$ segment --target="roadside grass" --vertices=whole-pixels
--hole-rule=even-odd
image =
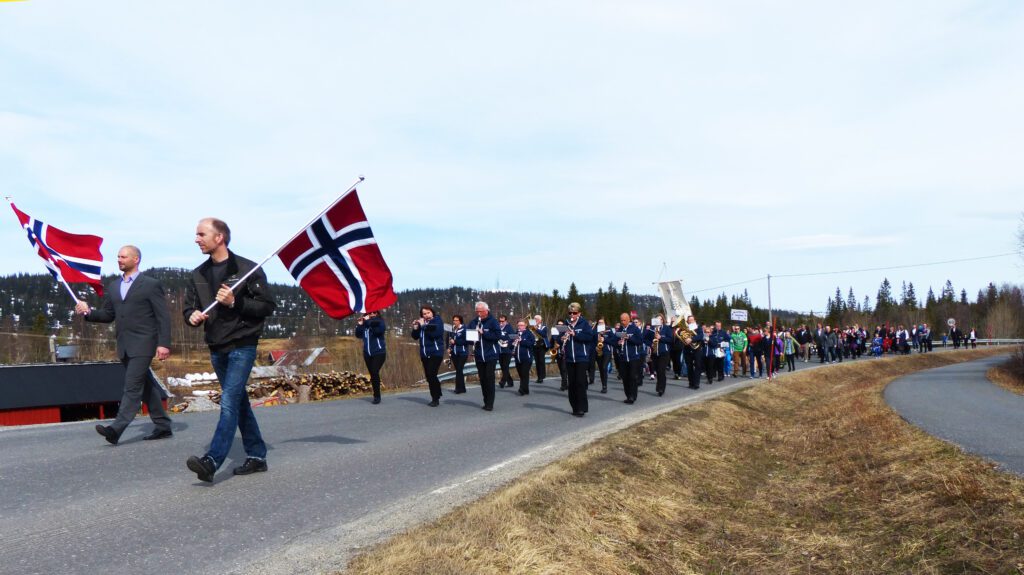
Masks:
[[[994,465],[931,437],[906,423],[884,403],[881,392],[887,383],[910,372],[985,357],[1001,350],[969,351],[851,362],[804,372],[669,413],[602,439],[565,460],[549,465],[436,521],[404,533],[352,559],[346,574],[483,574],[516,573],[560,574],[791,573],[1024,573],[1024,479],[995,470]]]
[[[1005,362],[990,369],[986,374],[989,380],[997,385],[1017,394],[1024,394],[1024,346],[1022,346]]]

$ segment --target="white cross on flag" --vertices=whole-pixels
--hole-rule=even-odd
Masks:
[[[354,189],[329,207],[323,215],[301,232],[277,253],[289,272],[317,304],[332,318],[341,319],[355,313],[366,313],[383,309],[398,301],[392,286],[393,278],[373,235]]]

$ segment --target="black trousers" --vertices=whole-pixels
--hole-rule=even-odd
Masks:
[[[546,376],[546,364],[548,353],[547,349],[541,346],[539,346],[534,348],[534,362],[537,375],[537,381],[542,382]]]
[[[670,353],[672,367],[673,371],[676,376],[680,376],[682,372],[682,350],[680,349],[673,348]]]
[[[665,391],[667,384],[667,369],[670,359],[670,353],[660,354],[653,357],[654,370],[656,378],[656,391],[661,394]]]
[[[595,380],[595,375],[597,363],[596,355],[592,355],[588,363],[587,372],[587,384],[588,386],[593,384]]]
[[[499,363],[502,374],[500,381],[500,386],[503,387],[507,386],[511,387],[514,383],[510,370],[510,366],[513,355],[510,353],[499,355]]]
[[[683,360],[685,364],[687,372],[687,376],[690,388],[699,388],[702,373],[698,351],[687,346],[684,350],[683,355]]]
[[[437,401],[442,397],[441,385],[437,375],[438,371],[443,359],[440,355],[436,357],[421,357],[421,362],[423,366],[425,377],[428,383],[428,386],[432,400]]]
[[[124,389],[115,420],[110,426],[120,435],[133,420],[144,401],[148,409],[149,416],[158,431],[171,431],[171,421],[164,409],[160,395],[155,383],[149,380],[148,374],[152,360],[152,356],[132,357],[125,356],[120,359],[126,370]]]
[[[576,362],[572,362],[566,361],[566,370],[568,382],[568,399],[573,413],[587,413],[588,409],[587,388],[587,372],[590,361]]]
[[[381,354],[373,356],[364,354],[364,361],[370,374],[371,385],[373,389],[373,395],[376,399],[380,397],[380,386],[381,382],[380,377],[380,371],[386,360],[386,354]]]
[[[531,361],[520,362],[517,358],[516,363],[516,368],[520,381],[519,388],[519,392],[524,395],[529,394],[529,385],[530,379]]]
[[[602,385],[602,390],[607,389],[608,375],[608,367],[612,360],[612,351],[605,347],[601,356],[595,360],[599,370],[599,374]]]
[[[626,399],[634,401],[637,399],[639,383],[643,376],[643,370],[644,360],[640,358],[628,361],[623,363],[624,373],[626,377],[623,381],[624,390]]]
[[[466,393],[464,369],[468,356],[452,356],[452,362],[456,372],[455,379],[455,393]]]
[[[558,358],[558,363],[557,361],[561,381],[561,385],[564,389],[566,387],[568,382],[566,368],[566,364],[565,360],[564,355],[559,355]]]
[[[485,407],[493,407],[495,396],[495,366],[498,360],[494,359],[483,361],[476,359],[475,362],[477,368]]]

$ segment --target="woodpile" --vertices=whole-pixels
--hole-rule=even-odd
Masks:
[[[372,390],[369,378],[365,375],[347,371],[340,372],[333,371],[324,373],[303,374],[291,377],[274,378],[249,384],[248,389],[250,399],[279,398],[289,403],[311,400],[315,401],[348,395],[364,393]],[[272,401],[264,401],[263,404],[272,404]],[[214,401],[220,401],[218,396]]]

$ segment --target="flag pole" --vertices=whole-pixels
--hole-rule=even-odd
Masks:
[[[61,273],[58,270],[57,276],[77,305],[80,301],[79,299]],[[34,237],[37,243],[41,243],[41,240],[34,233],[31,229],[27,229],[28,233],[33,237]],[[14,209],[12,198],[9,196],[4,196],[5,200],[11,205],[12,209]]]
[[[244,283],[246,279],[258,270],[262,268],[265,263],[275,256],[286,246],[293,240],[301,234],[327,211],[355,189],[359,184],[365,180],[365,176],[358,176],[357,180],[343,193],[320,212],[296,233],[273,252],[267,256],[232,285],[229,287],[233,291]],[[203,310],[204,315],[209,313],[219,302],[215,299],[212,303]]]

